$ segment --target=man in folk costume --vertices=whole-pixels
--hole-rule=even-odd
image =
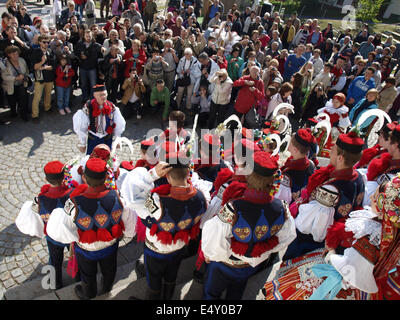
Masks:
[[[91,158],[86,163],[84,174],[87,184],[80,185],[70,194],[70,198],[66,203],[64,208],[54,210],[49,220],[47,229],[50,236],[61,243],[70,243],[75,242],[74,248],[82,284],[75,287],[75,293],[79,299],[92,299],[98,294],[103,294],[111,291],[116,274],[118,245],[122,236],[133,237],[135,232],[136,216],[132,211],[124,207],[123,203],[116,191],[107,189],[105,185],[107,170],[106,162],[98,158]],[[98,292],[96,279],[97,271],[97,264],[100,264],[103,279],[102,288]]]
[[[229,149],[225,151],[228,156],[233,156],[235,160],[234,159],[235,166],[233,170],[229,167],[222,168],[219,172],[213,184],[213,190],[210,203],[205,214],[201,217],[200,229],[202,229],[205,222],[211,219],[221,211],[222,207],[222,196],[225,190],[232,182],[237,181],[242,183],[246,183],[246,175],[244,174],[246,169],[246,159],[252,159],[255,151],[261,151],[261,148],[253,141],[245,139],[241,139],[236,145],[236,148]],[[204,263],[205,262],[204,255],[201,249],[201,242],[196,263],[196,268],[193,274],[195,280],[202,283],[204,275],[202,268],[206,267]],[[241,148],[237,145],[241,144]]]
[[[365,189],[363,177],[354,168],[355,163],[361,158],[361,153],[364,143],[363,139],[359,137],[357,132],[354,130],[346,134],[341,134],[332,149],[330,157],[330,164],[315,171],[309,179],[307,187],[303,192],[300,198],[291,204],[290,209],[293,216],[294,216],[297,230],[297,237],[289,247],[285,255],[284,260],[300,256],[308,252],[324,247],[327,230],[335,221],[344,221],[350,212],[362,205]]]
[[[289,204],[298,199],[300,196],[303,190],[307,185],[309,177],[314,173],[315,167],[312,161],[308,160],[308,155],[312,146],[316,144],[316,140],[310,129],[299,129],[291,139],[288,149],[291,155],[287,160],[281,169],[282,173],[282,181],[279,189],[275,197],[278,199],[284,200]]]
[[[392,129],[389,135],[389,140],[386,145],[387,151],[388,152],[382,153],[380,157],[374,159],[369,163],[366,175],[367,180],[366,185],[366,193],[363,204],[365,205],[369,205],[369,201],[368,197],[372,194],[379,184],[381,184],[384,180],[389,181],[396,173],[400,171],[400,125],[395,125],[395,123],[388,125],[389,131],[391,127]]]
[[[93,87],[94,99],[87,101],[82,109],[78,110],[73,117],[73,128],[79,139],[78,148],[82,153],[86,151],[87,155],[91,154],[95,146],[99,144],[106,144],[111,150],[113,139],[113,137],[120,137],[124,131],[126,123],[118,107],[117,107],[111,102],[107,100],[107,91],[105,85],[97,85]]]
[[[394,128],[399,124],[395,121],[390,123],[386,123],[386,124],[379,133],[378,139],[378,143],[375,145],[362,151],[362,156],[359,162],[355,166],[358,170],[365,169],[365,171],[372,160],[376,158],[381,156],[383,153],[387,153],[387,146],[390,139],[390,135]]]
[[[46,164],[44,168],[45,177],[48,183],[42,186],[39,195],[35,198],[34,202],[29,201],[24,204],[15,222],[19,230],[24,233],[32,236],[45,237],[47,242],[50,259],[48,263],[55,268],[56,280],[56,289],[59,289],[63,286],[62,281],[62,266],[64,255],[64,248],[69,247],[67,244],[61,243],[55,240],[47,234],[47,223],[54,209],[59,208],[63,208],[71,193],[78,184],[74,181],[65,181],[64,173],[65,165],[59,161],[51,161]]]
[[[189,159],[182,150],[169,152],[163,157],[167,162],[161,162],[149,171],[140,167],[135,169],[129,174],[122,187],[122,193],[129,203],[129,207],[136,211],[146,228],[146,236],[144,250],[146,272],[148,287],[146,293],[146,299],[155,300],[164,299],[168,300],[172,298],[174,292],[177,274],[182,260],[186,252],[186,248],[190,240],[196,239],[199,235],[200,220],[207,208],[207,199],[203,192],[193,186],[189,179]],[[154,181],[166,176],[168,183],[157,187],[156,188]]]
[[[385,242],[381,226],[385,224],[382,213],[385,202],[393,208],[393,204],[398,197],[400,184],[395,191],[385,183],[379,186],[371,198],[371,206],[351,212],[344,223],[336,222],[328,230],[326,241],[326,247],[318,249],[301,256],[283,262],[273,279],[266,282],[262,290],[266,300],[323,300],[327,299],[366,300],[377,300],[380,295],[378,290],[379,282],[374,271],[379,266],[380,250]],[[393,264],[389,265],[383,264],[384,268],[388,267],[385,274],[393,268]],[[344,251],[339,247],[345,247]],[[399,183],[400,179],[396,178]]]
[[[223,194],[223,209],[215,216],[204,224],[202,234],[202,250],[208,264],[204,284],[204,299],[220,299],[222,292],[227,289],[226,299],[241,299],[249,278],[257,272],[270,257],[272,253],[284,251],[295,236],[295,228],[293,219],[290,214],[288,206],[282,201],[274,198],[273,194],[275,175],[278,169],[277,158],[263,151],[258,151],[253,154],[254,169],[247,177],[247,183],[233,182],[227,187]]]

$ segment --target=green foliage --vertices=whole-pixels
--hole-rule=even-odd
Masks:
[[[380,9],[383,4],[385,0],[373,0],[375,1],[367,0],[358,0],[359,5],[356,11],[356,17],[357,19],[361,19],[363,21],[368,21],[379,22],[377,19]]]

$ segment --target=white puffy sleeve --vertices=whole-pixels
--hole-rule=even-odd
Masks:
[[[76,134],[77,134],[79,141],[79,145],[82,146],[86,146],[87,138],[88,134],[89,118],[84,112],[81,108],[73,116],[73,129]]]
[[[115,124],[114,135],[118,137],[121,137],[122,133],[125,131],[126,123],[126,122],[120,111],[121,110],[117,107],[115,107],[114,114],[114,118]]]
[[[121,200],[124,207],[121,218],[123,222],[125,227],[124,234],[125,237],[132,238],[136,235],[136,230],[137,216],[135,211],[128,207],[127,207],[125,202],[122,197]]]
[[[125,201],[127,207],[134,210],[140,218],[145,219],[152,212],[154,208],[160,208],[158,195],[154,194],[154,197],[151,199],[154,201],[153,205],[150,205],[148,200],[150,199],[151,191],[154,187],[154,181],[159,178],[154,168],[149,171],[142,167],[138,167],[128,173],[126,177],[123,182],[120,190],[121,196]]]
[[[23,233],[31,236],[35,236],[40,238],[44,238],[44,223],[42,219],[38,213],[37,213],[33,207],[37,206],[37,204],[34,204],[33,201],[26,201],[23,205],[15,221],[17,228]]]
[[[80,166],[81,165],[77,164],[73,166],[70,171],[73,181],[74,179],[78,184],[82,184],[83,183],[81,175],[78,172],[78,170]]]
[[[211,197],[210,192],[213,186],[213,184],[212,182],[201,179],[196,172],[193,172],[193,174],[191,180],[193,187],[194,187],[203,193],[207,202],[207,204],[210,203]]]
[[[370,206],[370,198],[371,196],[376,190],[379,186],[377,182],[375,181],[365,181],[365,191],[362,206]]]
[[[336,187],[329,185],[325,185],[316,189],[316,193],[315,200],[312,200],[308,203],[300,205],[298,214],[295,220],[296,227],[302,234],[311,234],[314,241],[319,242],[323,241],[326,237],[327,229],[334,223],[335,205],[338,200],[339,192]]]
[[[56,208],[51,214],[49,220],[47,224],[47,233],[50,237],[56,241],[67,244],[78,241],[79,237],[77,227],[73,220],[73,215],[75,211],[75,207],[72,201],[68,199],[64,207],[64,209],[60,208]]]
[[[230,247],[230,239],[232,236],[231,230],[232,226],[230,223],[223,221],[219,215],[205,222],[202,230],[202,234],[201,247],[205,257],[212,261],[218,262],[227,260],[230,256],[231,252]]]

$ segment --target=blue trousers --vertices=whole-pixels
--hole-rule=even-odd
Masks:
[[[59,109],[59,110],[69,107],[69,103],[70,97],[71,88],[69,87],[67,88],[56,86],[57,100],[57,105]]]
[[[88,135],[87,144],[87,149],[86,154],[89,155],[90,155],[95,147],[100,144],[105,144],[110,147],[111,150],[112,146],[112,135],[108,135],[103,138],[99,138],[89,133]]]
[[[82,68],[79,68],[79,74],[81,82],[82,96],[83,101],[86,102],[89,98],[93,98],[93,88],[96,84],[97,80],[97,71],[96,69],[86,70]]]
[[[220,262],[211,261],[207,266],[207,269],[205,277],[203,292],[203,300],[215,300],[220,299],[224,290],[227,289],[226,296],[226,300],[240,300],[245,290],[248,279],[257,272],[260,266],[260,264],[254,268],[250,266],[248,267],[238,268],[230,267]]]

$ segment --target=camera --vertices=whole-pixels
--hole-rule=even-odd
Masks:
[[[135,81],[138,81],[138,76],[137,73],[134,77]]]

